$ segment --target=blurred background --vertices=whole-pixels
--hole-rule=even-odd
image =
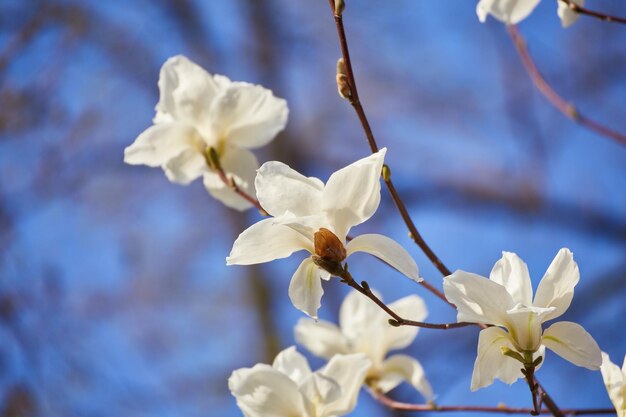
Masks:
[[[157,80],[161,64],[171,55],[184,54],[211,72],[263,85],[289,101],[289,126],[270,146],[257,152],[260,160],[280,159],[303,173],[326,179],[331,172],[368,154],[367,144],[352,108],[337,96],[334,71],[339,52],[334,24],[326,0],[133,0],[0,0],[0,416],[241,416],[226,384],[232,370],[271,360],[280,349],[294,344],[293,326],[302,315],[287,299],[288,282],[302,256],[258,266],[226,268],[224,261],[237,234],[261,217],[254,211],[238,214],[210,198],[199,180],[186,188],[169,183],[160,170],[123,164],[123,151],[151,122],[158,97]],[[580,266],[581,280],[565,319],[580,322],[620,366],[626,347],[623,325],[626,307],[626,147],[579,127],[550,106],[533,87],[502,24],[493,20],[479,24],[473,1],[407,0],[350,0],[345,17],[360,94],[398,186],[421,233],[448,267],[487,275],[503,250],[515,251],[528,263],[535,288],[558,249],[569,246]],[[626,133],[626,27],[583,17],[570,29],[561,29],[554,0],[546,0],[519,26],[542,73],[559,93],[576,105],[582,113]],[[530,405],[530,395],[523,381],[509,387],[499,382],[472,395],[469,388],[478,334],[474,327],[445,332],[423,329],[407,352],[421,361],[442,405]],[[600,373],[578,368],[550,353],[538,377],[561,407],[610,407]],[[364,255],[350,262],[354,274],[382,292],[388,302],[415,292],[427,300],[432,322],[455,321],[455,312],[409,280]],[[406,246],[428,281],[441,289],[441,277],[411,241],[385,190],[381,206],[373,219],[353,232],[382,232]],[[347,289],[335,280],[326,284],[321,317],[333,321]],[[353,416],[396,416],[363,393]],[[626,16],[624,0],[589,0],[589,7]],[[414,390],[401,386],[391,396],[409,402],[423,401]],[[315,369],[324,363],[308,355]]]

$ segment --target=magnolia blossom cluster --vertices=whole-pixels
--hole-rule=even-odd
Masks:
[[[327,364],[313,373],[304,357],[293,346],[279,353],[272,365],[260,364],[234,371],[227,384],[246,417],[331,417],[345,415],[354,409],[362,385],[377,393],[387,393],[404,381],[417,390],[424,401],[433,401],[435,397],[420,362],[405,354],[390,352],[408,347],[418,335],[418,327],[390,326],[387,313],[357,291],[349,294],[341,306],[338,325],[317,318],[323,293],[322,282],[337,276],[345,280],[348,273],[346,259],[357,251],[375,256],[412,280],[421,281],[417,264],[402,246],[390,238],[379,234],[348,235],[351,229],[373,217],[381,200],[380,178],[386,152],[384,148],[331,174],[326,182],[303,175],[283,163],[272,160],[260,166],[249,149],[267,144],[287,125],[287,103],[260,86],[231,81],[223,76],[211,75],[181,55],[165,61],[159,79],[160,97],[153,123],[125,151],[124,159],[127,163],[161,167],[170,181],[185,185],[202,176],[208,192],[229,207],[241,210],[251,207],[250,198],[256,198],[268,217],[244,230],[236,240],[226,261],[228,265],[255,265],[286,257],[303,250],[306,254],[291,278],[287,292],[294,306],[311,318],[302,318],[295,327],[295,340],[315,355],[327,360]],[[472,391],[489,386],[496,378],[509,384],[540,368],[545,360],[547,348],[573,364],[593,370],[601,370],[609,396],[620,417],[626,417],[626,362],[620,370],[579,324],[560,320],[544,328],[544,324],[562,316],[571,304],[580,273],[571,251],[562,248],[549,266],[534,295],[527,266],[515,253],[504,252],[487,278],[460,270],[444,278],[445,297],[457,307],[457,321],[484,325],[478,336],[478,347],[470,387]],[[512,25],[528,15],[540,0],[481,0],[477,10],[482,21],[489,14]],[[410,295],[387,305],[398,315],[420,322],[426,318],[427,308],[421,297]],[[381,296],[368,286],[369,295],[381,301]]]

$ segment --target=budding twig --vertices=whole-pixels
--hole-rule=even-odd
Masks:
[[[342,68],[342,73],[347,79],[344,80],[349,89],[350,95],[348,100],[354,109],[359,119],[365,134],[372,153],[378,152],[379,148],[363,107],[360,101],[357,87],[351,63],[349,50],[342,17],[343,16],[334,14],[335,8],[335,4],[334,0],[328,0],[333,13],[343,59]],[[410,232],[413,240],[426,255],[436,268],[445,276],[450,275],[451,271],[447,268],[425,241],[417,229],[409,214],[405,204],[394,187],[390,174],[384,181],[391,196],[402,218]],[[444,294],[424,281],[420,283],[433,293],[443,300],[447,302]]]
[[[575,3],[571,0],[559,0],[566,4],[571,10],[575,12],[580,14],[589,16],[594,17],[603,21],[610,22],[614,22],[619,23],[626,24],[626,18],[624,18],[607,14],[588,9]]]
[[[364,280],[360,284],[356,282],[349,271],[345,267],[341,267],[337,265],[326,270],[342,279],[341,281],[367,297],[371,300],[390,316],[389,324],[396,327],[403,326],[412,326],[433,329],[445,330],[470,326],[478,324],[475,323],[462,322],[437,324],[439,323],[428,323],[406,319],[400,316],[375,295],[371,290],[368,283]],[[325,264],[320,264],[324,269],[329,267]],[[315,263],[320,262],[314,258]]]
[[[626,135],[609,128],[594,120],[590,119],[579,112],[574,106],[559,95],[551,86],[541,74],[528,50],[526,43],[522,35],[515,25],[508,25],[507,30],[516,48],[524,66],[532,81],[535,86],[554,107],[567,117],[584,127],[601,135],[611,139],[623,145],[626,145]]]

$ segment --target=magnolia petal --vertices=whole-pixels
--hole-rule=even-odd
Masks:
[[[527,17],[533,10],[539,4],[540,0],[480,0],[477,6],[476,12],[481,22],[485,22],[488,14],[490,14],[495,18],[507,24],[516,24]]]
[[[618,416],[621,417],[626,413],[626,398],[624,397],[625,375],[617,364],[611,362],[608,354],[602,351],[602,363],[600,368],[605,386],[612,403],[618,411]],[[626,357],[623,364],[626,366]]]
[[[216,83],[212,76],[201,67],[182,55],[178,55],[168,59],[162,66],[158,82],[160,94],[160,99],[156,107],[155,122],[170,120],[176,120],[190,124],[198,128],[204,133],[204,128],[209,125],[208,113],[210,109],[210,104],[217,96],[222,87]]]
[[[289,287],[289,296],[292,302],[295,307],[311,317],[317,320],[317,311],[321,305],[321,299],[324,292],[322,287],[320,269],[309,257],[302,262],[292,277]]]
[[[309,242],[298,233],[287,227],[280,225],[274,224],[274,219],[265,219],[251,226],[239,235],[233,245],[230,255],[226,259],[227,265],[246,265],[262,263],[290,256],[293,252],[305,249],[312,249]]]
[[[472,322],[501,325],[504,326],[507,321],[507,316],[506,312],[514,306],[513,300],[507,291],[502,285],[478,275],[460,270],[457,270],[451,275],[444,278],[444,291],[447,299],[451,302],[456,305],[458,311],[457,318],[458,322]]]
[[[356,252],[365,252],[377,257],[408,277],[417,282],[424,281],[419,276],[419,271],[417,265],[414,260],[402,246],[393,240],[385,236],[377,234],[364,234],[352,239],[346,246],[347,255],[349,256]]]
[[[535,295],[533,305],[539,307],[556,307],[555,311],[544,318],[545,322],[560,316],[565,312],[570,305],[574,294],[574,289],[579,280],[579,271],[578,266],[574,260],[572,252],[568,248],[563,248],[558,253],[548,268],[539,285]]]
[[[362,223],[371,217],[377,209],[380,202],[380,178],[386,147],[375,153],[333,173],[327,182],[322,194],[322,209],[330,221],[333,228],[340,240],[344,240],[350,228],[355,225]]]
[[[169,160],[163,167],[167,178],[171,181],[179,184],[186,185],[209,171],[204,157],[197,149],[189,148],[177,156]]]
[[[289,212],[298,217],[307,216],[320,213],[322,193],[324,185],[318,178],[304,176],[283,163],[276,161],[270,161],[263,164],[258,170],[255,181],[259,201],[265,210],[273,216],[277,217]]]
[[[302,394],[309,400],[309,403],[316,404],[316,407],[336,401],[341,396],[342,392],[341,388],[337,382],[332,379],[325,376],[318,372],[310,375],[300,384],[299,389]],[[316,417],[321,414],[316,410]]]
[[[242,82],[234,82],[229,85],[221,92],[219,97],[212,104],[210,111],[210,116],[218,136],[226,138],[228,143],[247,148],[256,148],[267,144],[286,126],[288,111],[286,100],[275,97],[271,91],[260,86]]]
[[[297,384],[287,376],[267,365],[260,364],[252,368],[243,368],[233,372],[228,381],[230,391],[237,401],[238,405],[246,417],[278,417],[309,416],[305,408],[303,398],[298,389]]]
[[[258,163],[254,154],[246,149],[233,147],[227,147],[224,153],[220,158],[221,165],[227,177],[233,179],[240,190],[241,190],[249,196],[254,198],[256,194],[254,186],[254,180]],[[208,192],[215,198],[227,206],[240,211],[253,207],[252,203],[237,193],[221,179],[219,175],[215,172],[210,172],[204,175],[204,185]]]
[[[124,162],[133,165],[146,165],[152,167],[162,166],[185,151],[191,149],[201,146],[201,139],[197,131],[191,126],[180,123],[164,123],[151,126],[139,135],[133,144],[124,149]]]
[[[341,396],[334,401],[327,403],[318,410],[318,417],[342,416],[352,411],[355,407],[359,391],[367,372],[371,366],[371,362],[365,354],[358,353],[347,355],[336,355],[331,358],[327,365],[318,371],[322,375],[333,380],[338,383],[341,388]]]
[[[313,246],[314,234],[322,227],[326,226],[327,221],[324,216],[316,215],[297,217],[292,213],[287,211],[284,215],[275,218],[275,223],[286,226],[299,233],[308,240],[310,240]]]
[[[567,28],[577,21],[580,16],[580,14],[569,7],[568,3],[562,0],[558,0],[558,6],[557,13],[561,21],[563,28]],[[579,6],[584,6],[584,0],[570,0]]]
[[[554,310],[554,308],[541,308],[530,306],[526,306],[522,304],[518,304],[512,309],[507,311],[508,320],[506,326],[516,346],[516,350],[535,351],[538,349],[541,343],[542,329],[541,323],[546,320],[542,319]]]
[[[294,329],[296,342],[305,347],[312,353],[317,356],[327,359],[331,358],[334,354],[345,354],[350,352],[348,342],[337,326],[332,323],[322,320],[316,321],[304,318],[299,320]]]
[[[515,303],[520,303],[526,305],[532,305],[532,288],[531,281],[527,266],[515,253],[507,252],[503,252],[502,258],[496,262],[490,274],[490,279],[495,282],[505,287],[511,296]]]
[[[273,368],[286,375],[292,380],[299,384],[312,374],[310,367],[305,357],[296,350],[295,346],[290,347],[285,349],[278,354],[274,360],[272,366]]]
[[[471,384],[471,391],[475,391],[481,388],[491,385],[496,378],[510,385],[522,376],[521,370],[523,366],[520,362],[510,357],[503,355],[501,348],[505,347],[510,349],[515,350],[508,333],[504,330],[498,327],[490,327],[480,331],[479,336],[477,357],[474,366]]]
[[[410,383],[414,388],[418,390],[426,400],[431,400],[433,396],[432,388],[427,380],[423,369],[420,363],[416,360],[406,355],[398,354],[390,357],[385,361],[379,378],[374,385],[384,393],[389,392],[403,381]]]
[[[380,340],[384,334],[380,333],[371,333],[383,328],[375,325],[376,323],[383,322],[387,326],[387,320],[384,312],[369,299],[356,291],[351,291],[345,298],[340,308],[339,315],[339,323],[342,333],[354,344],[359,345],[358,340],[365,338],[365,342],[369,345],[371,340]],[[373,291],[376,296],[380,298],[378,292]]]
[[[576,323],[564,321],[555,323],[545,330],[542,339],[542,343],[549,349],[553,351],[560,356],[578,366],[584,367],[593,370],[598,370],[602,362],[601,352],[598,345],[590,334],[585,331],[583,327]]]
[[[399,315],[405,318],[416,321],[422,321],[427,317],[428,313],[424,300],[420,297],[416,295],[412,295],[399,299],[388,306]],[[404,326],[396,327],[387,325],[385,334],[384,341],[380,341],[385,345],[385,352],[396,349],[401,349],[410,345],[417,335],[419,328],[412,326]]]

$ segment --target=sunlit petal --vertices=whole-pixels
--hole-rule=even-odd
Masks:
[[[481,388],[491,385],[496,378],[508,384],[512,384],[522,376],[521,370],[523,366],[520,362],[510,357],[503,355],[501,348],[515,349],[511,341],[509,334],[503,329],[496,327],[490,327],[480,331],[479,336],[477,357],[475,361],[472,377],[471,387],[471,391],[475,391]]]
[[[601,352],[598,345],[590,334],[585,331],[583,327],[576,323],[564,321],[555,323],[545,330],[543,335],[542,342],[547,348],[553,351],[560,356],[578,366],[584,367],[593,370],[598,370],[602,362]]]
[[[515,253],[507,252],[503,252],[502,258],[494,265],[489,278],[493,281],[505,287],[511,296],[515,303],[520,303],[526,305],[532,305],[532,287],[530,277],[527,266]]]
[[[565,312],[570,305],[574,294],[574,289],[579,280],[579,271],[578,266],[573,259],[573,254],[569,249],[563,248],[558,253],[548,268],[539,285],[535,295],[533,305],[539,307],[556,307],[555,311],[544,318],[545,322],[560,316]]]
[[[420,363],[416,360],[409,356],[397,354],[390,357],[384,363],[380,378],[375,384],[376,387],[385,393],[393,389],[403,381],[407,382],[420,392],[426,400],[431,400],[433,396],[432,388],[425,377],[424,371]]]
[[[303,318],[298,321],[295,327],[295,338],[297,342],[305,347],[313,354],[328,359],[336,354],[345,354],[350,352],[347,340],[338,327],[334,324],[323,320],[316,321],[309,319]]]
[[[294,306],[316,320],[317,318],[317,311],[321,305],[321,299],[324,292],[322,287],[320,269],[309,257],[302,262],[292,277],[289,287],[289,296]]]
[[[234,243],[230,255],[226,259],[227,265],[247,265],[267,262],[273,260],[287,257],[296,251],[307,249],[312,249],[309,242],[298,233],[287,227],[275,224],[273,219],[265,219],[251,226],[243,232],[242,232]]]
[[[393,240],[385,236],[377,234],[365,234],[356,237],[346,245],[346,249],[348,256],[356,252],[365,252],[377,257],[390,265],[406,276],[418,282],[424,280],[419,277],[419,271],[417,265],[414,260],[402,246]]]

